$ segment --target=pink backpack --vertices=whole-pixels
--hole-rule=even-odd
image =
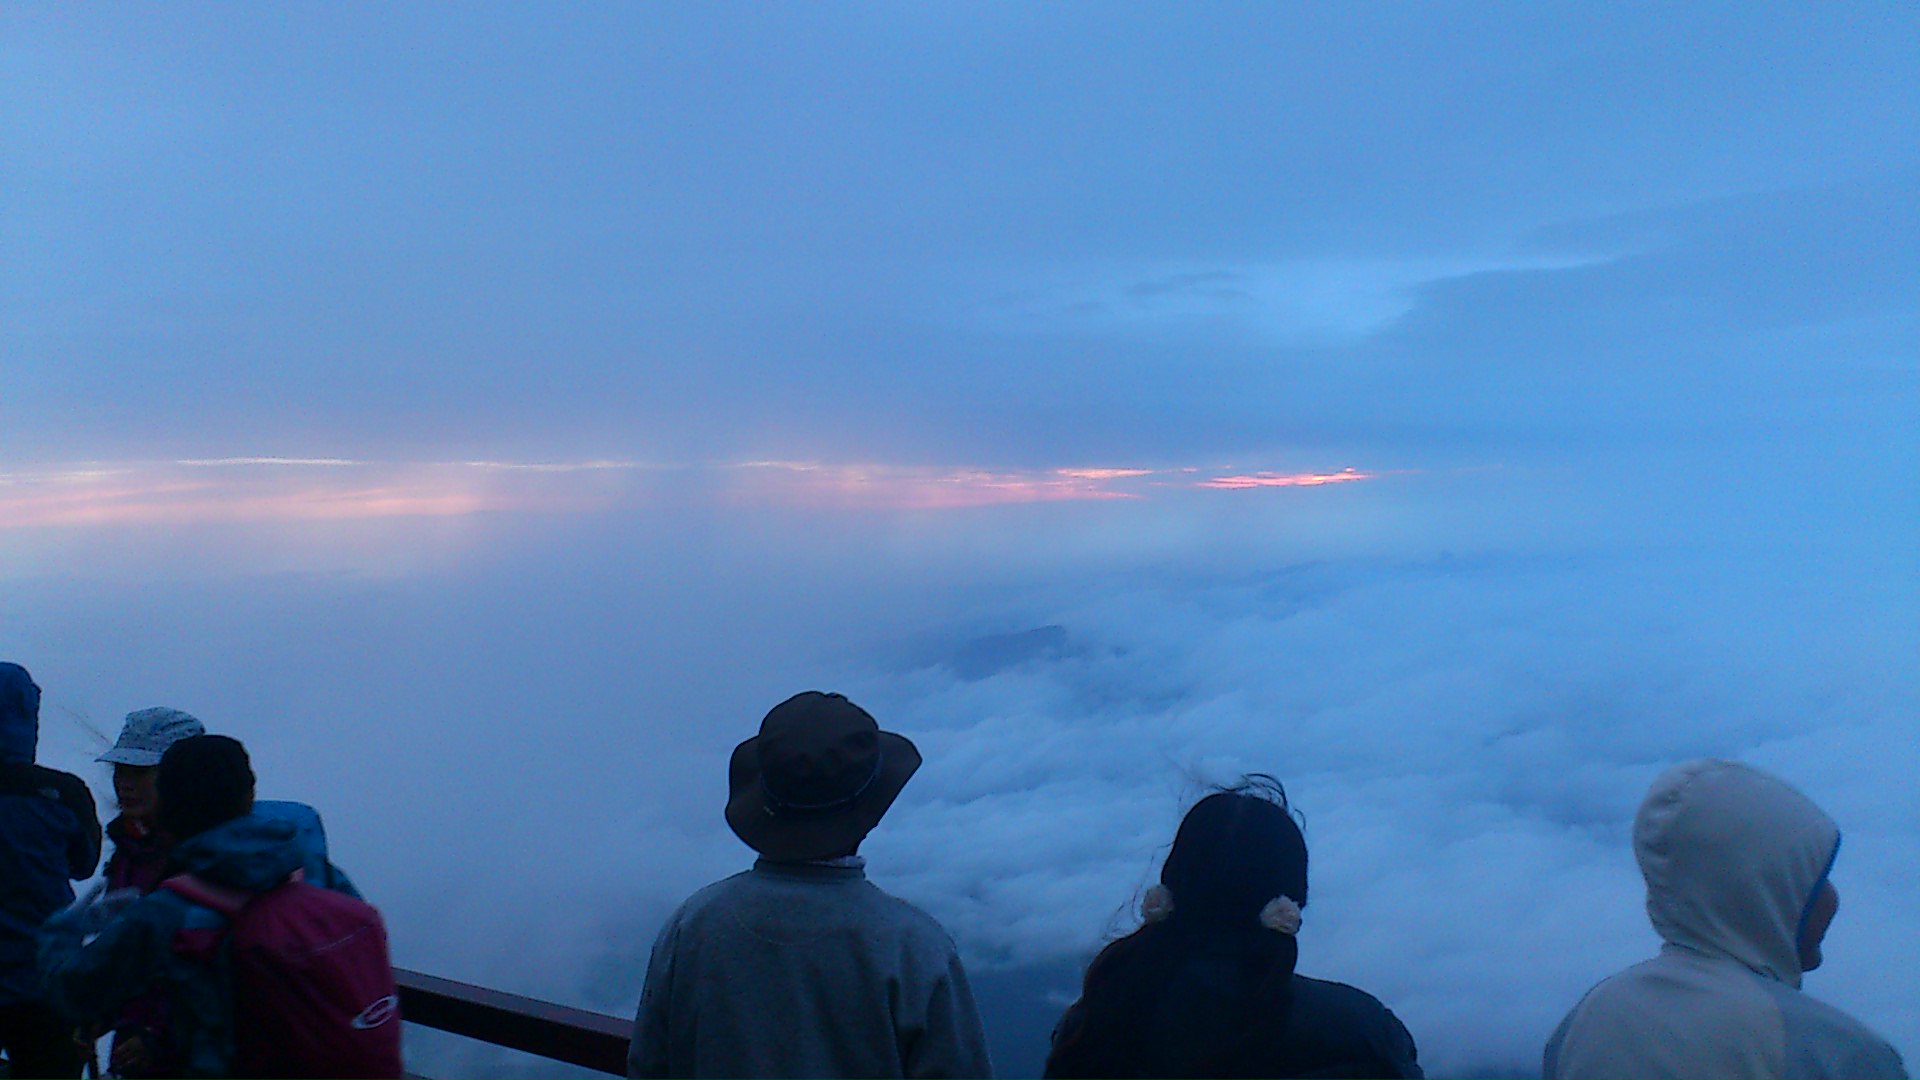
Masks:
[[[181,942],[182,950],[211,956],[225,943],[233,986],[235,1042],[234,1076],[392,1078],[403,1075],[398,999],[383,922],[376,908],[342,893],[307,884],[298,870],[285,882],[258,895],[220,885],[189,874],[168,878],[160,887],[228,916],[229,927],[200,942]]]

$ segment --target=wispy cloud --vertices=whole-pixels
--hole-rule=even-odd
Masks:
[[[1243,325],[1267,340],[1294,345],[1346,343],[1361,340],[1387,327],[1414,307],[1422,287],[1490,272],[1561,269],[1601,264],[1615,257],[1612,253],[1557,256],[1507,253],[1436,258],[1366,259],[1300,259],[1248,264],[1130,264],[1037,269],[1025,286],[980,306],[976,314],[989,325],[1015,331],[1069,329],[1096,334],[1175,327],[1189,332],[1196,322],[1219,320]]]
[[[960,467],[938,467],[763,461],[737,465],[740,480],[733,489],[736,500],[907,509],[934,509],[1056,501],[1129,499],[1141,497],[1137,492],[1117,489],[1112,482],[1150,475],[1146,469],[1078,469],[1000,470]]]
[[[508,507],[476,492],[393,485],[334,487],[311,485],[241,489],[227,485],[148,481],[130,484],[92,484],[61,488],[35,488],[0,496],[0,528],[150,525],[262,520],[340,519],[454,515]]]
[[[349,459],[327,458],[296,458],[261,456],[206,459],[191,459],[177,460],[174,464],[192,468],[243,466],[335,467],[364,465],[368,462]]]
[[[623,460],[595,460],[579,462],[515,462],[491,460],[474,460],[457,463],[468,468],[509,472],[546,473],[566,473],[657,469],[666,467],[637,461]]]
[[[660,464],[632,460],[400,462],[340,458],[234,457],[56,467],[0,474],[0,529],[255,521],[339,520],[450,516],[492,512],[571,513],[655,497],[650,491],[619,484],[614,478],[634,471],[678,473],[698,480],[690,489],[729,504],[908,510],[938,510],[1013,504],[1144,499],[1174,489],[1236,489],[1316,486],[1370,479],[1378,474],[1349,469],[1337,472],[1255,472],[1213,476],[1195,467],[1159,468],[1088,466],[1025,469],[769,460],[719,464]]]
[[[456,516],[491,511],[572,511],[604,504],[607,493],[587,486],[514,480],[495,463],[401,463],[332,458],[240,456],[13,472],[0,477],[0,529],[93,527],[259,521],[340,520]],[[535,465],[531,470],[569,472],[598,467],[597,463],[578,467]]]
[[[1223,476],[1200,482],[1197,487],[1225,490],[1288,487],[1307,487],[1361,481],[1375,478],[1378,474],[1361,472],[1350,467],[1334,473],[1290,473],[1261,472]]]
[[[1061,476],[1090,480],[1105,480],[1122,479],[1150,475],[1152,470],[1116,468],[1087,468],[1083,469],[1060,469],[1054,471]]]
[[[1179,488],[1229,489],[1315,486],[1372,479],[1379,475],[1349,468],[1338,472],[1262,472],[1196,481],[1197,468],[1065,467],[1039,469],[994,469],[963,467],[923,467],[876,464],[847,465],[810,462],[757,461],[737,465],[749,478],[734,488],[737,498],[752,501],[913,509],[938,509],[1024,503],[1148,498],[1157,491]]]

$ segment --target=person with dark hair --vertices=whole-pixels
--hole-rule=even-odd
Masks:
[[[1278,781],[1263,774],[1202,798],[1183,818],[1156,885],[1142,899],[1143,926],[1103,948],[1086,971],[1082,995],[1056,1026],[1046,1077],[1422,1077],[1408,1030],[1377,999],[1351,986],[1298,975],[1298,935],[1308,894],[1306,842]]]
[[[253,809],[256,783],[249,756],[240,742],[228,736],[202,734],[178,741],[163,753],[155,785],[158,803],[156,820],[176,863],[182,861],[181,845],[216,827],[245,816]]]
[[[752,869],[709,886],[686,901],[661,930],[652,951],[628,1057],[630,1077],[983,1077],[992,1074],[982,1027],[954,942],[932,917],[867,882],[858,848],[922,762],[908,738],[881,730],[867,712],[840,695],[806,691],[777,706],[765,717],[758,735],[740,744],[731,757],[726,822],[759,856]]]
[[[232,1055],[232,1003],[222,980],[209,968],[174,953],[175,936],[189,927],[213,930],[218,925],[172,893],[154,892],[141,899],[77,907],[47,922],[40,935],[40,963],[51,1003],[72,1023],[94,1029],[122,1015],[131,1002],[159,1000],[149,1011],[166,1018],[166,1031],[116,1031],[116,1044],[140,1047],[130,1072],[135,1075],[224,1075]],[[194,842],[215,826],[246,819],[253,802],[255,779],[244,746],[229,737],[200,734],[173,742],[161,757],[154,780],[156,835],[177,866],[205,862],[214,852]],[[84,935],[99,934],[82,948]]]
[[[139,1075],[190,1076],[279,1075],[247,1057],[261,1025],[249,1008],[260,1002],[236,981],[258,912],[276,907],[266,901],[312,885],[332,885],[316,814],[299,804],[289,804],[305,814],[263,813],[255,800],[255,778],[246,749],[231,737],[201,734],[176,741],[163,752],[155,779],[157,833],[167,848],[167,876],[159,887],[117,912],[101,904],[75,907],[49,920],[40,933],[40,967],[49,1002],[70,1022],[85,1028],[124,1014],[128,1002],[152,994],[164,999],[164,1031],[117,1032],[123,1039],[135,1035],[142,1055],[129,1072]],[[373,921],[365,936],[378,939],[379,963],[385,964],[385,933],[374,910],[359,902],[343,878],[332,890],[351,915]],[[395,1023],[389,1001],[376,1021]],[[398,1073],[396,1035],[392,1071]],[[309,1075],[351,1075],[322,1070]]]
[[[200,719],[175,708],[153,707],[129,712],[114,746],[96,759],[113,767],[112,782],[120,812],[104,830],[115,846],[104,870],[104,893],[97,916],[119,909],[159,887],[171,867],[158,820],[158,776],[163,755],[173,744],[207,732]],[[109,1057],[112,1071],[121,1077],[140,1078],[161,1075],[171,1068],[167,994],[157,987],[128,1001],[108,1026],[113,1036]],[[305,880],[359,896],[343,872],[326,860],[325,834],[315,810],[301,803],[255,800],[251,812],[257,816],[282,819],[295,826],[306,859]]]
[[[1891,1043],[1845,1012],[1802,992],[1803,974],[1821,966],[1823,939],[1838,910],[1839,896],[1829,877],[1841,844],[1836,823],[1805,795],[1777,776],[1738,762],[1703,758],[1673,767],[1655,779],[1633,820],[1632,845],[1646,885],[1646,911],[1663,944],[1658,955],[1603,980],[1576,1004],[1552,1035],[1543,1052],[1544,1077],[1906,1077],[1905,1065]]]
[[[101,832],[92,796],[80,777],[36,765],[41,691],[23,666],[0,661],[0,1043],[13,1077],[77,1077],[82,1065],[72,1026],[61,1022],[36,989],[34,947],[36,927],[75,899],[71,882],[92,876],[100,855]]]

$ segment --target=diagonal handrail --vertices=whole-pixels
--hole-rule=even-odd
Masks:
[[[615,1075],[625,1076],[631,1020],[477,986],[396,967],[401,1015],[406,1021]]]

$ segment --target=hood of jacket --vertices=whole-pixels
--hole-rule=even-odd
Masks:
[[[30,764],[36,760],[40,690],[23,667],[10,662],[0,662],[0,763],[19,763]]]
[[[304,803],[282,800],[257,800],[254,806],[253,815],[284,823],[294,829],[294,843],[301,855],[307,881],[312,884],[338,888],[339,871],[331,867],[328,845],[321,818],[314,808]]]
[[[263,801],[256,803],[253,812],[207,830],[175,847],[171,856],[178,868],[219,884],[259,892],[274,887],[296,870],[306,870],[309,878],[321,880],[327,857],[324,836],[317,813],[302,803]]]
[[[1761,974],[1798,988],[1801,982],[1798,937],[1809,904],[1831,867],[1841,837],[1835,823],[1804,795],[1776,776],[1740,763],[1708,759],[1674,767],[1656,780],[1635,817],[1633,847],[1647,886],[1647,909],[1654,928],[1667,943],[1710,955],[1728,957]]]

